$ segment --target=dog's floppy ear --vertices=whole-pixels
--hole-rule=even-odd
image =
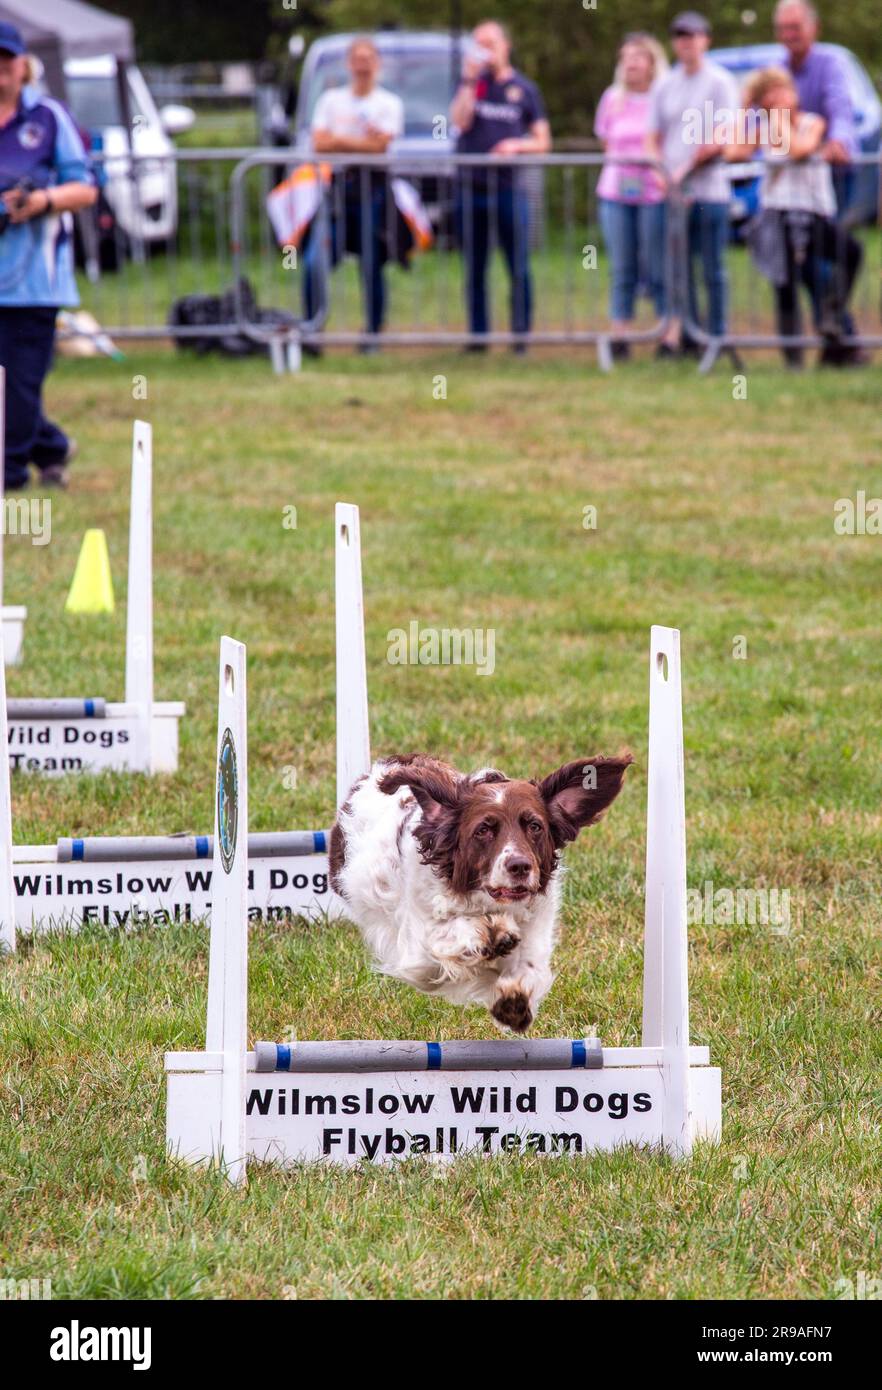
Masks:
[[[599,756],[567,763],[541,781],[538,786],[546,806],[553,836],[559,846],[575,839],[581,829],[597,820],[620,792],[627,767],[634,761],[631,752],[625,752],[614,758]]]
[[[378,785],[380,792],[391,795],[403,787],[407,787],[412,793],[423,813],[422,825],[426,828],[434,828],[447,819],[451,813],[458,805],[456,785],[448,778],[427,767],[394,766],[378,780]]]

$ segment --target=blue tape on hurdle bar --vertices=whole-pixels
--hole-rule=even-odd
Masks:
[[[196,836],[196,854],[197,858],[209,858],[210,850],[209,836]]]
[[[84,852],[85,848],[83,839],[74,839],[72,843],[72,860],[76,861],[80,861],[84,860]]]
[[[604,1067],[603,1053],[599,1038],[582,1039],[508,1039],[504,1041],[449,1041],[444,1043],[412,1040],[389,1042],[360,1040],[308,1041],[286,1044],[257,1041],[254,1046],[254,1067],[257,1072],[294,1071],[298,1073],[446,1071],[475,1071],[484,1070],[517,1071],[596,1069]]]
[[[314,853],[326,853],[326,837],[323,831],[313,833]]]
[[[86,699],[84,703],[85,709],[85,717],[90,718],[95,717],[95,707],[94,700],[90,699]]]

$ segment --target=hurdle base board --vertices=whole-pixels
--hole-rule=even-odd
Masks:
[[[140,746],[140,710],[135,703],[108,703],[104,718],[36,719],[8,719],[8,748],[10,769],[54,775],[111,770],[138,772],[146,770],[146,763],[138,750]],[[152,710],[153,769],[155,773],[176,771],[178,766],[179,722],[187,710],[183,702],[153,702]]]
[[[3,606],[0,615],[2,619],[2,637],[4,662],[7,667],[20,664],[22,657],[22,652],[24,636],[24,627],[27,616],[27,608],[22,606]]]
[[[211,859],[130,861],[58,862],[55,846],[15,847],[13,854],[13,881],[17,929],[24,934],[80,927],[85,921],[121,930],[203,920],[210,914],[213,868]],[[346,915],[345,905],[330,888],[328,854],[259,857],[249,860],[249,921],[282,920],[289,916],[336,920]]]
[[[284,1166],[312,1161],[346,1165],[368,1160],[383,1163],[419,1155],[443,1162],[468,1153],[542,1153],[552,1155],[584,1154],[629,1145],[666,1148],[666,1078],[660,1062],[644,1062],[592,1070],[333,1073],[258,1073],[248,1068],[246,1075],[246,1152],[249,1158]],[[220,1112],[221,1053],[167,1053],[167,1145],[170,1156],[197,1166],[217,1159],[217,1118]],[[718,1142],[721,1130],[721,1069],[689,1065],[693,1138]],[[646,1049],[604,1049],[610,1059],[645,1054]]]

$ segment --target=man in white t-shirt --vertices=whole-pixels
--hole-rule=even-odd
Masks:
[[[679,14],[671,24],[672,45],[678,63],[654,89],[650,109],[649,152],[662,161],[672,182],[681,189],[688,201],[686,232],[688,251],[688,305],[690,318],[717,338],[726,335],[727,286],[725,252],[728,239],[730,184],[722,157],[741,103],[738,88],[730,73],[705,57],[710,43],[711,25],[702,15],[690,11]],[[666,355],[678,352],[680,321],[673,317],[660,351]],[[706,317],[699,312],[696,282],[696,262],[700,259],[708,304]]]
[[[361,168],[355,160],[351,168],[337,172],[325,215],[317,215],[307,235],[302,259],[304,315],[311,320],[325,303],[327,268],[336,266],[346,251],[359,255],[365,300],[366,331],[376,334],[383,325],[385,302],[383,268],[387,255],[383,237],[387,215],[387,180],[383,171]],[[398,96],[378,85],[380,54],[371,39],[359,37],[351,42],[347,57],[351,84],[326,90],[317,101],[311,123],[312,145],[316,154],[383,154],[404,129],[403,104]]]

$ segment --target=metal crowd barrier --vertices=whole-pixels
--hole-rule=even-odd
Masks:
[[[303,156],[290,149],[178,150],[166,157],[105,157],[106,191],[119,215],[101,254],[117,264],[114,270],[103,264],[87,214],[81,221],[85,270],[81,277],[83,302],[113,339],[173,338],[181,343],[234,338],[240,348],[269,349],[277,369],[298,365],[301,352],[330,347],[464,347],[558,345],[594,347],[604,369],[612,365],[614,342],[608,315],[609,257],[600,228],[597,188],[605,157],[599,153],[522,156],[513,161],[446,153],[380,156]],[[815,329],[782,337],[776,329],[773,291],[744,246],[731,244],[725,253],[731,286],[726,334],[714,337],[688,307],[685,223],[689,205],[668,185],[664,315],[647,312],[645,296],[631,328],[615,334],[616,343],[657,345],[675,315],[702,353],[701,370],[709,370],[722,350],[819,348],[824,340]],[[399,231],[392,183],[401,177],[417,189],[431,217],[433,247],[412,256],[406,271],[391,256],[382,273],[387,309],[381,333],[365,323],[365,274],[371,279],[371,251],[359,262],[347,254],[335,270],[332,237],[394,246]],[[326,166],[332,174],[309,235],[280,247],[267,214],[268,193],[298,168]],[[846,346],[882,347],[878,282],[882,245],[880,230],[859,228],[865,257],[852,304],[857,329],[843,340]],[[501,252],[507,230],[500,210],[507,199],[514,262],[530,267],[534,318],[528,332],[510,322],[512,290]],[[468,265],[485,237],[488,244],[488,322],[486,331],[472,331],[466,307]],[[169,323],[172,304],[187,296],[218,296],[218,322]],[[523,310],[525,283],[519,270],[512,285],[516,306]],[[863,156],[858,164],[879,166],[879,156]],[[800,290],[805,321],[811,328],[805,292]],[[304,291],[307,274],[313,277],[311,297]]]
[[[326,346],[471,347],[559,344],[595,346],[602,366],[611,365],[611,336],[607,311],[606,254],[599,227],[597,185],[605,158],[600,154],[529,155],[507,162],[491,156],[440,154],[436,155],[312,156],[291,163],[332,173],[307,242],[297,245],[301,292],[305,275],[316,279],[318,303],[301,305],[301,321],[293,336],[308,349]],[[431,214],[434,242],[431,252],[412,256],[407,274],[385,271],[388,291],[395,275],[388,322],[380,334],[364,323],[366,290],[374,266],[366,255],[359,274],[331,271],[334,237],[373,245],[372,217],[388,248],[395,243],[394,181],[400,177],[416,188]],[[279,151],[255,151],[237,164],[230,183],[237,283],[253,255],[255,179],[259,179],[258,199],[268,192],[265,170],[278,167]],[[487,245],[487,328],[472,329],[466,310],[468,268]],[[616,342],[658,343],[667,325],[663,317],[644,318],[644,324],[616,334]],[[529,331],[511,324],[512,301],[523,311],[529,278],[534,317]],[[510,287],[499,253],[507,240],[516,269]],[[275,337],[239,315],[240,328],[262,341]],[[627,162],[654,167],[649,160]]]
[[[303,157],[290,149],[180,150],[166,157],[104,159],[110,201],[130,210],[114,231],[117,270],[99,267],[94,254],[82,280],[82,301],[111,337],[196,339],[240,336],[275,351],[326,346],[463,346],[551,344],[594,346],[604,367],[611,361],[607,298],[608,259],[599,227],[597,184],[604,160],[601,154],[525,156],[510,164],[490,156],[435,155]],[[304,308],[303,244],[285,249],[276,242],[265,205],[269,191],[304,163],[329,166],[335,176],[325,193],[312,238],[327,242],[332,224],[358,223],[370,242],[368,219],[373,216],[390,246],[396,239],[393,181],[401,177],[416,187],[431,216],[433,248],[412,257],[407,272],[390,260],[384,273],[389,315],[381,335],[365,327],[361,269],[349,257],[336,271],[319,264],[320,303],[308,315]],[[533,294],[533,320],[530,332],[512,332],[509,316],[509,280],[501,259],[500,197],[512,179],[527,208],[527,225],[514,228],[515,255],[528,252]],[[486,333],[469,330],[463,249],[479,234],[489,242],[488,294],[490,321]],[[186,295],[224,294],[228,311],[222,323],[193,326],[167,322],[172,302]],[[621,341],[652,344],[661,338],[665,322],[645,312]],[[272,310],[288,322],[265,324],[257,320],[246,282],[260,308]],[[143,208],[152,195],[151,211],[163,236],[130,211]],[[514,296],[523,295],[524,284],[515,274]]]

